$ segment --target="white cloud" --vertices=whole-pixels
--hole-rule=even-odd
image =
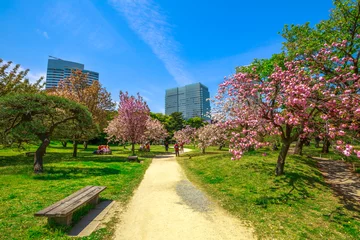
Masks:
[[[46,38],[47,39],[49,39],[49,36],[47,32],[45,31],[39,30],[41,29],[36,29],[36,32],[40,35]]]
[[[192,82],[190,75],[184,68],[184,63],[178,55],[179,43],[174,40],[171,32],[172,30],[170,25],[167,21],[166,16],[161,11],[160,7],[151,0],[110,0],[111,5],[118,11],[123,14],[132,30],[147,44],[148,44],[156,56],[164,63],[165,67],[179,85],[184,85]]]
[[[46,72],[36,72],[29,70],[28,74],[26,76],[27,80],[28,78],[30,83],[34,83],[42,77],[45,79],[42,81],[45,81],[46,76]],[[16,65],[17,64],[13,62],[9,67],[7,70],[7,71],[11,71]],[[28,69],[21,66],[20,65],[18,72],[22,71],[26,71],[24,70]],[[7,60],[3,60],[3,62],[0,66],[8,62]]]
[[[46,73],[44,72],[33,72],[29,71],[29,74],[28,72],[27,77],[31,83],[34,83],[42,77],[44,78],[43,81],[44,83],[46,78]]]
[[[49,39],[48,33],[47,32],[43,32],[43,36],[47,39]]]

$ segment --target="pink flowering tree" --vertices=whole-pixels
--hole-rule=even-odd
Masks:
[[[195,140],[195,136],[196,128],[193,128],[188,125],[186,127],[182,129],[175,132],[174,135],[174,139],[180,144],[186,144],[193,143]]]
[[[360,158],[360,152],[354,149],[353,145],[344,143],[360,136],[360,79],[358,62],[360,57],[360,51],[350,54],[346,51],[351,47],[352,43],[344,40],[330,45],[325,44],[325,47],[319,51],[317,55],[307,59],[315,67],[312,67],[314,73],[319,73],[318,82],[325,82],[328,86],[324,92],[323,104],[321,106],[321,118],[325,127],[321,135],[326,140],[331,140],[335,142],[336,150],[347,156],[355,154]],[[355,37],[360,39],[360,34]]]
[[[149,117],[146,122],[146,129],[143,136],[143,141],[159,141],[164,140],[167,136],[168,138],[168,133],[164,126],[160,121],[156,119],[151,119],[153,118]]]
[[[359,132],[359,103],[359,79],[358,70],[352,63],[354,59],[348,56],[339,58],[333,48],[345,46],[347,41],[324,47],[311,58],[307,58],[302,60],[285,62],[283,68],[276,67],[273,73],[264,77],[257,73],[255,67],[252,72],[241,72],[226,80],[220,85],[217,97],[218,115],[226,128],[234,129],[230,141],[230,150],[233,154],[235,159],[239,159],[245,150],[251,147],[259,147],[267,143],[262,141],[262,135],[279,135],[282,142],[282,147],[278,157],[276,172],[277,176],[283,174],[286,156],[291,143],[299,138],[303,138],[314,132],[315,127],[325,123],[326,129],[326,135],[333,139],[344,137],[350,132],[358,136]],[[353,153],[359,155],[352,145],[346,144],[341,140],[337,140],[337,149],[346,155]],[[316,115],[320,115],[321,121],[317,121]],[[317,64],[307,64],[314,60]],[[324,68],[318,68],[320,62]]]
[[[132,152],[135,156],[135,144],[140,143],[143,138],[144,134],[146,130],[146,124],[150,114],[150,111],[148,106],[141,96],[138,93],[137,96],[130,96],[126,91],[125,93],[121,91],[120,94],[120,99],[118,111],[118,115],[111,121],[105,131],[110,139],[115,139],[119,141],[130,142],[132,145]]]
[[[244,152],[250,148],[257,148],[266,144],[262,140],[264,135],[278,135],[281,137],[282,147],[278,157],[276,169],[276,174],[281,176],[284,172],[285,160],[291,143],[299,138],[301,134],[313,131],[310,127],[317,111],[317,105],[312,102],[319,98],[319,92],[323,86],[315,80],[303,69],[295,62],[289,62],[285,64],[285,68],[276,67],[274,72],[268,77],[264,78],[257,74],[254,68],[254,73],[239,73],[228,79],[219,86],[219,91],[216,98],[221,105],[225,105],[224,111],[226,111],[227,116],[223,124],[226,128],[235,129],[231,132],[230,145],[230,152],[234,155],[234,159],[240,159]]]
[[[217,124],[210,124],[202,127],[196,130],[196,138],[198,143],[198,147],[202,150],[202,153],[205,153],[205,149],[210,146],[219,146],[220,150],[224,145],[228,138],[226,129]]]

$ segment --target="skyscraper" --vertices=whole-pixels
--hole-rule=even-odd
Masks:
[[[99,73],[87,70],[84,70],[84,64],[76,63],[77,62],[66,61],[58,58],[50,57],[48,60],[47,74],[46,79],[46,89],[49,89],[57,86],[59,81],[70,76],[73,70],[78,69],[83,71],[81,72],[87,73],[88,75],[88,80],[90,85],[94,80],[99,80]]]
[[[166,90],[165,103],[165,114],[169,115],[174,112],[182,112],[184,119],[188,119],[194,117],[200,117],[204,119],[210,119],[206,114],[210,111],[210,102],[206,100],[211,97],[207,87],[200,83],[195,83],[193,84],[187,85],[183,87],[172,88]]]

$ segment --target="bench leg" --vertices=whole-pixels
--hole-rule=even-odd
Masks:
[[[99,195],[96,195],[90,202],[89,200],[89,204],[91,204],[95,206],[98,204],[99,200]]]
[[[48,219],[48,223],[51,224],[55,223],[55,224],[59,225],[63,225],[70,226],[72,218],[72,212],[70,215],[63,217],[49,217]]]

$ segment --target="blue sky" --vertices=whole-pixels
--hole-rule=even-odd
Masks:
[[[332,6],[331,0],[308,0],[296,1],[282,0],[274,1],[256,0],[252,1],[232,0],[215,1],[211,0],[94,0],[11,0],[0,0],[0,23],[1,27],[0,48],[0,58],[12,61],[30,69],[30,80],[46,75],[47,60],[49,55],[85,64],[85,68],[100,73],[100,82],[112,94],[112,98],[117,102],[120,89],[134,94],[138,91],[145,98],[153,112],[164,112],[164,101],[165,89],[184,85],[190,83],[200,82],[208,86],[212,97],[225,76],[233,74],[236,66],[249,64],[254,58],[266,58],[280,51],[283,39],[279,34],[285,24],[302,24],[306,22],[313,24],[328,18],[329,11]]]

